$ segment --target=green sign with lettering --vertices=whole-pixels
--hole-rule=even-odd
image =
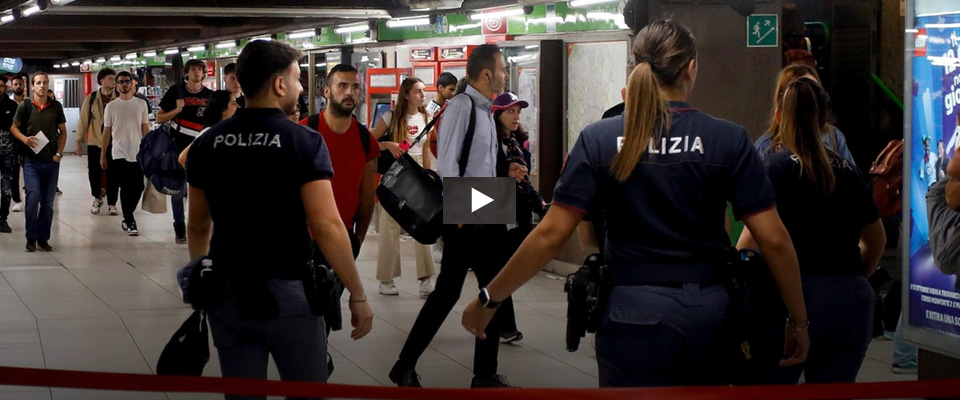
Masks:
[[[747,47],[779,47],[778,21],[778,15],[774,14],[755,14],[747,17]]]

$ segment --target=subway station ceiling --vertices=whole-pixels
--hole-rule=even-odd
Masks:
[[[125,53],[176,47],[304,29],[327,27],[361,21],[453,12],[462,12],[485,8],[518,4],[515,0],[374,0],[85,0],[0,0],[0,16],[4,22],[0,27],[0,57],[15,57],[34,62],[56,62],[62,60],[98,56],[108,53]],[[434,11],[411,11],[422,6],[434,6]],[[448,7],[459,3],[459,8],[436,10],[437,6]],[[523,0],[527,4],[535,1]]]

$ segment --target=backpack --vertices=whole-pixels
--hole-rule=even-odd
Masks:
[[[366,127],[358,122],[357,124],[359,129],[361,145],[365,156],[370,152],[371,143],[370,138],[371,134]],[[307,119],[307,126],[319,132],[320,128],[320,118],[322,114],[315,114],[309,116]],[[355,121],[357,117],[353,117]]]
[[[869,173],[874,176],[873,185],[873,198],[881,217],[886,218],[898,215],[902,212],[903,160],[903,140],[893,140],[881,151],[876,160],[872,163]]]
[[[168,125],[164,124],[149,132],[142,138],[137,159],[145,175],[156,189],[161,193],[168,195],[179,195],[185,188],[186,182],[185,171],[178,161],[179,153],[178,148]]]
[[[929,226],[929,244],[934,262],[944,274],[960,274],[960,212],[952,210],[947,206],[945,190],[949,177],[939,181],[929,189],[926,195],[927,214]]]

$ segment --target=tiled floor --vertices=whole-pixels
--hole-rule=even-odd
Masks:
[[[91,215],[84,160],[71,155],[64,160],[59,184],[65,195],[57,197],[51,253],[25,253],[23,213],[10,215],[14,233],[0,235],[0,365],[151,374],[165,342],[191,311],[181,302],[174,280],[175,270],[188,259],[186,246],[174,244],[171,214],[157,215],[136,211],[141,237],[126,237],[120,229],[120,216]],[[501,345],[500,369],[513,383],[526,387],[592,388],[597,386],[597,365],[588,339],[578,352],[568,353],[564,347],[565,300],[560,277],[542,273],[515,295],[518,322],[526,338],[518,345]],[[371,233],[357,263],[375,316],[373,333],[359,341],[352,341],[344,332],[334,333],[329,346],[337,367],[331,382],[364,385],[390,385],[387,375],[424,300],[417,296],[412,246],[402,245],[404,276],[396,282],[402,293],[397,297],[379,296],[375,279],[377,236]],[[468,387],[471,377],[473,342],[459,325],[459,312],[476,295],[476,282],[469,277],[460,301],[421,360],[418,369],[425,387]],[[0,400],[64,399],[217,399],[216,395],[137,393],[0,386]],[[870,347],[858,381],[912,380],[916,377],[891,374],[889,367],[891,342],[875,341]],[[204,375],[219,376],[219,365],[214,353]],[[275,369],[271,368],[270,379],[279,379]]]

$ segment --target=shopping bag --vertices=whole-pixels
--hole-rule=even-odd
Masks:
[[[208,338],[209,334],[206,316],[201,310],[197,310],[187,319],[171,338],[163,350],[157,363],[156,374],[161,375],[175,375],[198,376],[202,375],[203,370],[210,357]]]
[[[145,184],[145,189],[143,195],[142,205],[141,207],[144,211],[156,214],[163,214],[167,212],[167,207],[166,196],[157,191],[155,187],[147,180]]]

